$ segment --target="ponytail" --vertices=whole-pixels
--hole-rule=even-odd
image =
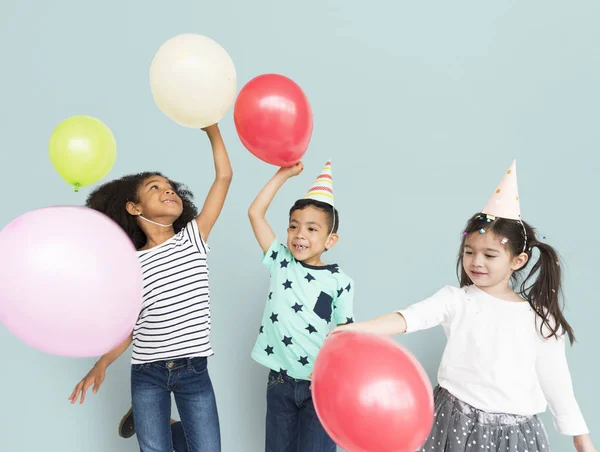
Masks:
[[[562,293],[561,281],[562,275],[559,256],[552,246],[534,239],[529,245],[528,255],[531,259],[531,248],[537,248],[540,255],[527,276],[521,284],[520,293],[528,302],[532,308],[541,319],[540,328],[540,334],[548,339],[566,333],[571,344],[575,341],[574,330],[563,315],[563,303],[561,303]],[[545,330],[551,333],[544,335]]]

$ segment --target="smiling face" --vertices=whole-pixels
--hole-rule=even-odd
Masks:
[[[176,219],[180,217],[183,211],[183,204],[181,199],[177,194],[167,179],[161,176],[151,176],[143,181],[138,188],[138,201],[135,205],[136,212],[153,221],[164,223],[173,223]]]
[[[330,235],[330,231],[328,225],[328,215],[322,210],[310,205],[302,209],[295,210],[291,213],[289,222],[287,246],[290,251],[296,260],[309,265],[322,266],[321,255],[325,250],[330,248],[336,243],[338,236],[334,233]]]
[[[510,279],[514,271],[522,267],[524,263],[523,255],[513,256],[506,245],[501,243],[503,239],[488,229],[485,233],[473,232],[466,237],[464,246],[462,263],[465,271],[468,276],[474,284],[481,288],[493,288],[508,287]]]

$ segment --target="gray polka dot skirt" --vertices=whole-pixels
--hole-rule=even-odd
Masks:
[[[490,413],[479,410],[461,401],[444,389],[438,386],[434,391],[435,405],[435,417],[430,435],[420,452],[525,452],[546,452],[550,451],[548,439],[544,426],[538,416],[522,416],[500,413]]]

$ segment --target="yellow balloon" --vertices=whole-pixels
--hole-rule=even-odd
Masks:
[[[62,121],[54,130],[50,138],[49,147],[49,154],[51,162],[58,173],[66,182],[73,186],[76,192],[82,187],[96,183],[105,177],[111,170],[116,160],[116,143],[113,135],[109,128],[98,119],[87,116],[75,116]]]

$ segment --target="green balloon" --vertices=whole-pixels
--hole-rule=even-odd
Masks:
[[[81,187],[93,184],[104,178],[111,170],[116,160],[116,143],[113,135],[109,128],[98,119],[87,116],[74,116],[63,121],[54,129],[49,142],[49,154],[51,162],[58,173],[66,182],[74,187],[76,192]]]

